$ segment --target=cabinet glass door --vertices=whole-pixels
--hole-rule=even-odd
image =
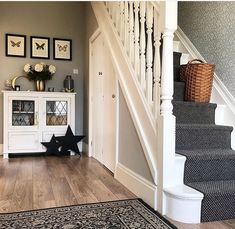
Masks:
[[[35,123],[35,101],[29,100],[12,100],[12,126],[33,126]]]
[[[48,100],[46,102],[46,125],[49,126],[56,126],[67,125],[68,121],[68,102],[66,101],[58,100],[54,101]]]

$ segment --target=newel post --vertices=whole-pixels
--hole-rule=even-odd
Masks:
[[[158,141],[158,161],[157,159],[158,177],[157,191],[158,195],[157,202],[157,207],[159,211],[163,214],[165,214],[165,203],[164,188],[169,187],[174,185],[174,178],[175,142],[175,117],[173,114],[173,107],[172,103],[173,95],[173,41],[174,33],[177,28],[177,1],[161,1],[160,4],[161,12],[160,17],[161,31],[163,40],[162,61],[161,84],[161,93],[160,97],[161,101],[160,112],[160,116],[157,122]]]

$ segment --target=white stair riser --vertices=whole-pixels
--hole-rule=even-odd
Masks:
[[[182,199],[166,193],[165,195],[166,201],[166,215],[172,219],[180,222],[187,223],[200,223],[201,215],[201,203],[202,199]]]

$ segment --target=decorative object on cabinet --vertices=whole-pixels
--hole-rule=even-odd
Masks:
[[[20,85],[15,85],[15,91],[20,91]]]
[[[26,57],[26,37],[25,35],[11,34],[6,34],[5,37],[6,52],[6,56],[15,57]]]
[[[71,61],[72,59],[72,40],[70,39],[66,39],[54,38],[53,41],[53,58],[56,60],[66,60]]]
[[[12,80],[11,79],[7,79],[6,81],[5,79],[5,90],[11,90],[9,91],[13,90],[12,84]]]
[[[32,36],[30,37],[31,51],[31,58],[45,59],[49,59],[50,57],[50,38],[48,37],[38,37]]]
[[[45,146],[47,149],[45,153],[47,155],[60,155],[59,147],[61,146],[61,145],[56,138],[54,134],[53,134],[51,139],[50,142],[41,142],[41,144]]]
[[[74,135],[71,129],[70,125],[69,124],[65,135],[65,136],[56,137],[56,139],[60,142],[62,146],[61,149],[61,153],[64,154],[65,154],[70,150],[79,155],[81,155],[81,154],[78,147],[77,143],[81,141],[85,136],[80,136]]]
[[[75,93],[48,92],[24,91],[3,91],[3,98],[4,102],[3,107],[4,116],[3,129],[4,133],[3,146],[3,152],[4,158],[8,158],[8,154],[27,153],[39,153],[47,151],[40,142],[49,142],[53,134],[56,136],[64,136],[69,124],[73,132],[75,131]]]
[[[15,89],[17,79],[22,78],[28,78],[25,76],[18,76],[14,77],[11,81],[11,85],[13,89],[14,91]]]
[[[43,80],[39,80],[35,81],[36,84],[35,85],[36,91],[45,91],[46,85],[45,86],[45,81]]]
[[[35,66],[28,64],[27,63],[24,67],[24,70],[27,74],[27,76],[30,81],[34,81],[36,82],[35,86],[37,91],[45,91],[45,81],[48,80],[52,79],[52,77],[55,73],[56,71],[56,67],[53,65],[48,65],[42,62],[35,64]]]
[[[64,81],[64,86],[65,92],[74,92],[74,80],[73,80],[71,75],[67,75]]]
[[[48,92],[54,92],[54,87],[48,87]]]

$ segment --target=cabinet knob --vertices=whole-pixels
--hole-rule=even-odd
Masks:
[[[117,96],[114,94],[112,94],[112,98],[115,98]]]

